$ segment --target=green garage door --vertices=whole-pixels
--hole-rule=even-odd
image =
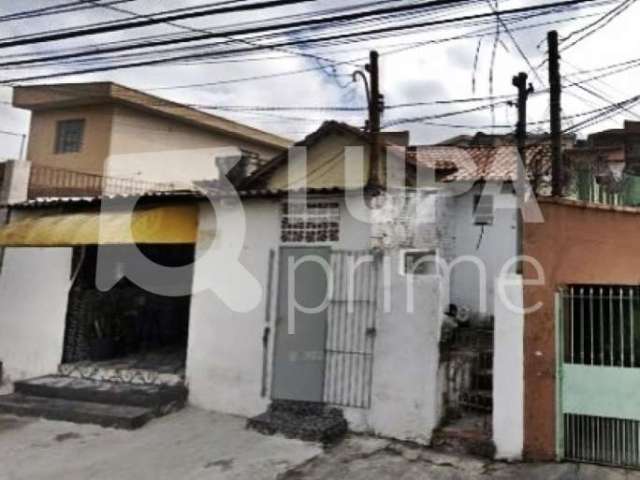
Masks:
[[[640,328],[639,291],[637,287],[604,285],[581,285],[564,288],[557,296],[558,382],[557,422],[558,456],[568,460],[624,466],[640,467]]]

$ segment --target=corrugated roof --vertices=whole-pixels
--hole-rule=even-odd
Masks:
[[[217,198],[230,197],[230,192],[223,189],[212,189],[207,191],[203,190],[192,190],[157,192],[148,192],[144,194],[122,195],[112,195],[77,197],[43,197],[31,199],[24,202],[9,205],[13,208],[33,208],[61,206],[86,206],[99,203],[106,200],[113,201],[124,200],[134,198],[139,198],[143,200],[201,200],[208,197]],[[320,195],[341,194],[349,191],[342,188],[311,188],[298,190],[276,189],[248,189],[234,192],[242,198],[257,198],[280,197],[287,195],[305,194],[312,195]]]

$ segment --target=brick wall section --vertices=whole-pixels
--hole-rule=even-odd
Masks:
[[[524,286],[524,307],[541,302],[542,308],[525,316],[524,364],[525,386],[524,452],[526,457],[533,460],[552,460],[555,455],[555,330],[554,295],[559,286],[570,284],[619,284],[640,285],[640,259],[637,242],[640,225],[640,209],[627,207],[587,206],[578,202],[562,201],[542,201],[540,205],[545,223],[524,225],[524,253],[537,259],[544,269],[546,282],[543,286]],[[525,264],[524,279],[536,278],[536,274],[531,265]]]

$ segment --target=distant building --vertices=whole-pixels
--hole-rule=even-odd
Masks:
[[[455,136],[438,143],[438,145],[447,146],[495,146],[493,147],[515,145],[516,141],[514,134],[510,133],[506,134],[487,134],[483,132],[478,132],[473,135],[461,135]],[[550,143],[550,134],[546,133],[536,134],[532,133],[527,135],[527,145],[538,144],[546,144]],[[575,134],[564,134],[562,137],[562,144],[563,148],[571,148],[576,144],[577,138]]]
[[[571,149],[566,150],[565,155],[568,176],[567,180],[569,191],[575,198],[585,201],[618,205],[640,205],[640,122],[624,121],[624,128],[603,130],[589,135],[586,141]]]

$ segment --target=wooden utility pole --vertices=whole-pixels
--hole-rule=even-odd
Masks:
[[[381,144],[380,139],[380,134],[381,116],[384,109],[384,104],[383,97],[380,93],[379,68],[378,61],[378,52],[373,49],[370,53],[370,60],[366,68],[370,78],[369,113],[370,143],[370,167],[368,183],[368,187],[375,189],[382,187],[383,181],[383,166],[380,157]]]
[[[550,94],[550,131],[551,135],[552,177],[552,196],[557,197],[562,196],[562,142],[561,119],[561,81],[559,65],[558,35],[557,31],[551,31],[547,33],[547,38],[549,57],[549,68],[548,72],[549,76]]]
[[[519,161],[517,163],[515,188],[517,200],[517,246],[516,251],[519,258],[523,253],[523,220],[522,209],[524,205],[524,192],[526,169],[527,109],[527,104],[528,96],[532,91],[532,86],[527,84],[527,73],[521,72],[516,76],[514,76],[512,82],[518,91],[517,107],[518,113],[518,119],[516,127],[516,137]],[[517,262],[517,273],[522,275],[522,261]]]

